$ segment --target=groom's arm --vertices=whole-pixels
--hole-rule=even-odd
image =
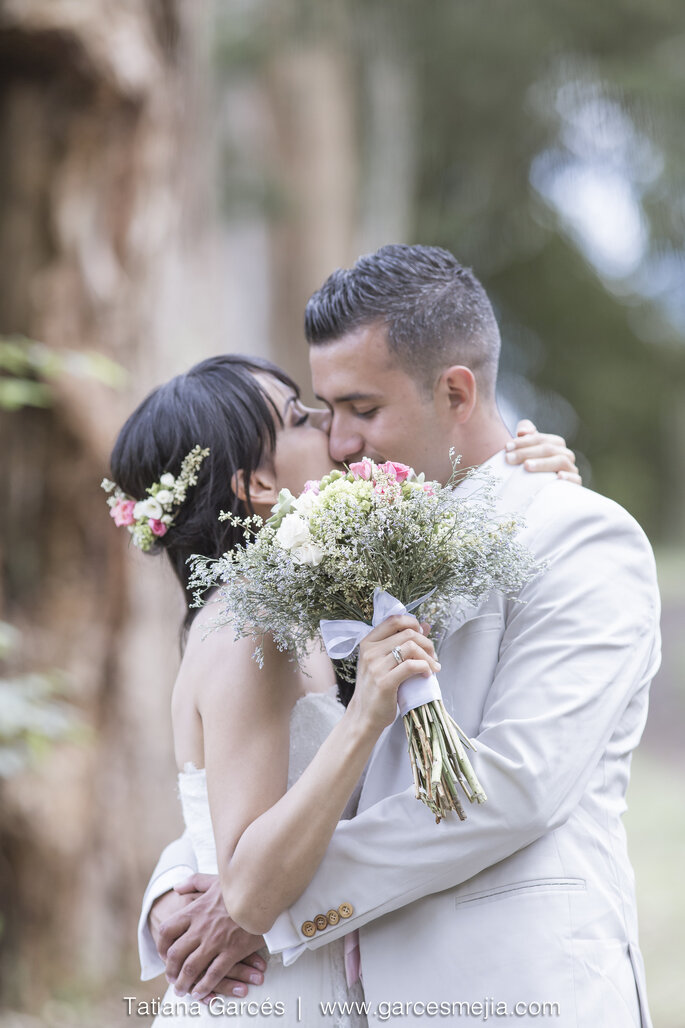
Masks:
[[[638,525],[615,504],[558,482],[543,489],[527,512],[528,536],[539,558],[551,561],[547,570],[522,591],[523,604],[513,603],[501,646],[499,663],[487,699],[473,763],[489,801],[469,808],[464,823],[451,816],[437,826],[423,804],[416,801],[413,788],[383,800],[337,828],[325,856],[310,885],[265,936],[269,948],[294,957],[303,943],[313,949],[419,898],[458,885],[564,823],[576,807],[618,724],[638,690],[647,688],[659,662],[658,627],[659,604],[652,552]],[[345,903],[353,914],[308,937],[302,926]],[[631,727],[631,746],[636,744],[643,728],[639,711]]]
[[[151,930],[150,915],[153,906],[158,899],[197,871],[197,864],[192,845],[185,832],[181,837],[169,844],[162,853],[149,882],[144,895],[138,929],[138,943],[142,980],[148,980],[165,972],[165,963],[161,958]]]
[[[263,939],[250,934],[235,924],[226,911],[217,875],[197,875],[196,859],[189,837],[185,834],[165,848],[145,892],[138,929],[141,976],[144,981],[166,972],[167,979],[174,983],[177,993],[182,996],[192,988],[194,996],[199,999],[214,993],[230,996],[246,996],[249,984],[261,986],[267,964],[257,951],[264,945]],[[172,890],[184,882],[181,896]]]

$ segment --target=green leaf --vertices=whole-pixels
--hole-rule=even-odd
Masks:
[[[53,399],[53,393],[51,387],[45,383],[17,378],[0,378],[0,408],[9,411],[14,411],[27,407],[34,407],[45,408],[51,406]]]

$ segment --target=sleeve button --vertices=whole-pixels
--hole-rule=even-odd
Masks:
[[[301,927],[302,934],[308,937],[313,937],[316,933],[316,925],[311,921],[305,921]]]
[[[333,926],[339,923],[340,919],[340,915],[337,909],[330,909],[326,915],[327,921],[329,925]]]
[[[340,916],[345,919],[349,918],[353,914],[354,910],[353,906],[348,903],[342,903],[338,908],[338,912]]]
[[[328,921],[326,916],[322,914],[318,914],[314,919],[314,923],[317,930],[321,931],[328,927]]]

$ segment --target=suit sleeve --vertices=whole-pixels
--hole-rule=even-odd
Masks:
[[[549,566],[521,591],[520,602],[510,601],[496,671],[488,695],[473,758],[474,767],[489,799],[484,805],[470,808],[464,823],[450,816],[437,826],[411,789],[385,798],[338,828],[312,881],[298,901],[278,918],[273,930],[281,951],[304,943],[313,949],[423,896],[458,885],[564,823],[576,807],[632,697],[650,681],[659,664],[659,603],[652,550],[638,525],[616,503],[560,481],[542,489],[527,511],[528,528],[522,538]],[[352,904],[354,915],[306,941],[300,929],[303,922],[343,901]]]
[[[189,838],[185,832],[181,837],[169,844],[162,853],[145,891],[138,928],[138,944],[141,969],[141,980],[147,980],[164,973],[165,965],[158,952],[149,927],[148,919],[151,908],[156,899],[195,872],[197,868],[194,852]]]

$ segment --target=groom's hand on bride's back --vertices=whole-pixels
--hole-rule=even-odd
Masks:
[[[150,915],[150,928],[159,952],[166,965],[166,976],[179,995],[191,994],[193,998],[204,999],[214,994],[246,996],[248,984],[262,985],[266,962],[255,951],[264,945],[262,937],[249,934],[235,924],[226,911],[218,876],[195,874],[174,891],[166,893],[155,902]]]

